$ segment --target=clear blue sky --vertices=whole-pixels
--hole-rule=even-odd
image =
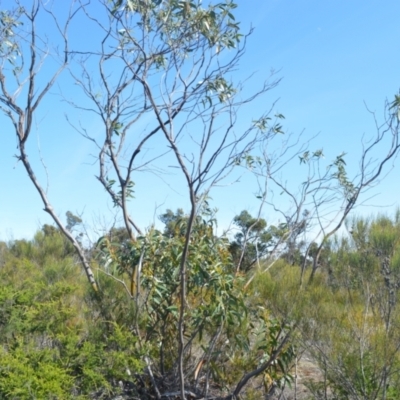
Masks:
[[[379,120],[382,116],[385,98],[391,99],[400,89],[400,2],[396,0],[295,0],[237,0],[236,18],[245,30],[252,26],[256,29],[248,41],[247,51],[237,72],[238,80],[256,72],[249,84],[250,90],[268,76],[272,68],[282,80],[277,87],[251,109],[256,113],[267,108],[278,98],[276,110],[285,115],[284,129],[296,135],[305,130],[305,138],[319,134],[310,147],[323,148],[328,162],[344,150],[350,171],[356,169],[362,135],[370,137],[376,133],[374,122],[366,107],[376,112]],[[97,172],[91,157],[96,151],[89,142],[80,137],[66,122],[64,113],[68,108],[59,95],[59,89],[68,79],[64,74],[40,112],[29,145],[30,158],[44,186],[46,186],[46,172],[41,163],[38,148],[46,166],[49,180],[49,196],[58,214],[63,217],[67,210],[83,214],[85,221],[91,226],[111,223],[114,208],[94,176]],[[16,152],[16,141],[11,127],[4,117],[0,117],[1,136],[0,157],[0,240],[28,238],[44,223],[51,223],[38,196],[20,163],[13,157]],[[144,228],[153,222],[156,217],[167,208],[187,207],[186,191],[179,187],[170,188],[154,175],[139,175],[134,178],[136,185],[136,198],[131,205],[132,214]],[[214,200],[212,205],[219,208],[220,225],[225,225],[243,209],[257,210],[254,182],[250,176],[244,176],[239,184],[216,188],[211,194]],[[399,203],[400,160],[396,161],[392,171],[371,194],[376,194],[370,205],[383,207],[389,212]],[[98,127],[84,115],[86,128],[95,131]],[[383,211],[379,208],[366,207],[358,212]],[[2,9],[13,1],[0,3]],[[68,95],[68,90],[64,86],[63,93]],[[79,35],[85,30],[81,25]]]

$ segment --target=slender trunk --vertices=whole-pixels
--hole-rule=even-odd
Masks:
[[[186,400],[185,388],[184,367],[184,321],[186,305],[186,293],[187,289],[186,285],[187,277],[187,261],[189,253],[189,249],[191,234],[194,223],[196,212],[196,199],[192,187],[190,187],[191,209],[186,232],[184,251],[183,251],[180,268],[180,310],[178,326],[179,333],[178,354],[178,371],[179,375],[181,399]]]
[[[44,205],[44,209],[52,218],[56,224],[62,232],[72,244],[77,252],[86,274],[88,280],[94,290],[98,292],[98,287],[88,260],[87,259],[84,250],[72,234],[69,232],[55,213],[53,208],[50,202],[47,197],[45,190],[41,186],[38,181],[36,176],[32,169],[25,150],[25,145],[21,140],[19,145],[20,153],[19,159],[23,164],[27,172],[30,179],[34,185],[38,192],[41,198]]]

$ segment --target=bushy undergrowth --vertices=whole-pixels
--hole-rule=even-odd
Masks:
[[[294,356],[293,348],[290,343],[280,348],[281,341],[290,332],[290,325],[272,317],[262,304],[252,303],[255,299],[250,292],[244,289],[245,280],[243,275],[237,273],[229,249],[229,241],[213,235],[213,219],[198,217],[192,233],[187,261],[187,284],[184,332],[185,340],[184,354],[186,382],[199,397],[219,393],[220,398],[230,398],[229,393],[247,372],[254,371],[264,363],[269,363],[266,368],[256,374],[275,381],[280,385],[290,381],[290,363]],[[159,387],[164,391],[172,391],[178,387],[177,363],[179,327],[179,312],[181,299],[180,286],[180,262],[185,244],[186,218],[179,214],[170,216],[164,232],[153,229],[135,241],[113,242],[108,235],[99,240],[98,257],[106,275],[117,278],[140,312],[132,320],[142,348],[149,352],[155,376],[162,377]],[[273,388],[267,383],[259,393],[267,393]]]
[[[371,221],[355,219],[352,223],[351,236],[332,240],[325,255],[324,266],[310,281],[310,272],[280,259],[266,272],[252,270],[256,275],[248,287],[246,275],[237,272],[229,251],[229,241],[213,236],[212,221],[198,219],[189,248],[185,324],[185,371],[188,388],[199,396],[228,400],[248,372],[254,371],[253,384],[241,393],[243,399],[259,398],[292,383],[291,373],[294,360],[305,351],[319,367],[324,379],[307,382],[313,399],[398,399],[400,383],[400,313],[398,305],[400,282],[400,226],[398,220],[380,217]],[[30,241],[23,240],[0,244],[0,399],[110,399],[120,395],[130,398],[150,399],[157,395],[155,391],[172,393],[178,384],[176,360],[178,351],[179,297],[179,262],[184,244],[185,218],[169,224],[168,233],[152,230],[135,241],[120,238],[115,242],[106,235],[92,251],[100,290],[96,294],[88,284],[70,246],[56,230],[45,227]]]
[[[168,235],[154,230],[134,242],[122,239],[114,243],[105,236],[93,251],[93,266],[97,272],[99,292],[95,293],[88,284],[70,247],[57,230],[44,227],[31,241],[21,240],[1,245],[0,293],[0,399],[111,399],[120,394],[127,398],[152,399],[158,392],[173,392],[178,386],[177,368],[179,304],[179,262],[185,240],[178,227],[176,232]],[[235,272],[229,251],[229,242],[213,235],[212,223],[200,219],[194,229],[189,251],[185,327],[185,373],[189,388],[193,392],[214,398],[228,399],[246,373],[256,371],[257,385],[248,391],[241,389],[243,398],[255,398],[251,393],[269,393],[275,381],[281,384],[290,381],[290,365],[295,353],[291,343],[281,342],[289,333],[290,327],[272,316],[262,303],[250,304],[255,299],[250,292],[244,290],[245,277]]]
[[[267,273],[260,273],[253,281],[251,290],[266,301],[267,306],[274,315],[293,321],[298,328],[297,342],[299,347],[318,364],[323,377],[320,381],[309,381],[308,385],[312,394],[311,398],[339,400],[352,399],[400,399],[400,345],[400,315],[399,304],[400,274],[400,225],[398,215],[394,219],[379,217],[369,220],[356,218],[348,223],[350,233],[348,237],[338,237],[331,241],[324,265],[327,267],[320,270],[313,280],[309,282],[309,270],[301,280],[301,268],[289,265],[282,260],[277,262]]]
[[[123,320],[117,312],[105,306],[105,302],[91,294],[80,268],[71,254],[69,246],[57,232],[46,236],[40,231],[32,241],[16,241],[2,248],[0,275],[1,284],[0,291],[0,398],[19,399],[68,399],[105,398],[126,386],[143,367],[136,345],[135,337],[130,333],[128,321]],[[116,288],[107,288],[112,291]]]

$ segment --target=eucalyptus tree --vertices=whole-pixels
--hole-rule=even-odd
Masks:
[[[180,398],[186,398],[185,377],[191,367],[187,362],[190,345],[201,329],[193,328],[189,343],[186,335],[189,315],[196,300],[187,295],[192,273],[189,260],[196,259],[195,248],[191,248],[195,219],[203,212],[210,189],[219,182],[266,137],[275,135],[277,130],[266,124],[269,112],[247,121],[247,126],[236,129],[241,108],[274,87],[278,81],[264,82],[257,91],[245,96],[243,82],[233,82],[233,76],[245,51],[248,34],[243,35],[234,16],[236,4],[231,1],[204,4],[200,1],[150,0],[72,1],[65,15],[60,16],[54,2],[32,0],[28,5],[16,0],[10,8],[1,14],[0,81],[0,95],[1,109],[10,120],[18,143],[18,157],[43,201],[45,211],[50,214],[56,224],[77,250],[89,281],[97,292],[98,285],[84,249],[71,233],[70,222],[65,227],[51,204],[45,186],[40,180],[29,160],[26,145],[31,137],[34,118],[45,97],[57,82],[62,89],[63,81],[58,79],[67,70],[89,101],[82,103],[75,99],[65,99],[73,107],[95,115],[102,128],[100,139],[80,123],[76,124],[67,116],[69,123],[98,148],[98,180],[110,196],[115,206],[121,210],[126,231],[133,245],[141,244],[140,257],[132,256],[130,263],[130,275],[131,298],[136,300],[137,306],[149,306],[140,296],[141,284],[145,284],[146,260],[158,236],[146,235],[135,221],[135,214],[130,212],[128,201],[134,194],[135,173],[150,167],[155,160],[164,157],[180,172],[186,185],[190,208],[183,238],[179,236],[179,257],[174,260],[178,283],[172,291],[179,294],[177,305],[177,348],[176,361]],[[290,329],[277,330],[275,346],[260,365],[256,364],[244,374],[229,396],[235,399],[250,380],[270,367],[285,349]],[[78,18],[94,34],[86,46],[84,39],[76,48],[71,45],[69,27]],[[154,363],[146,356],[147,369],[157,398],[161,396],[153,371]],[[207,383],[212,367],[210,355],[214,350],[209,347],[207,362]],[[225,321],[214,331],[215,339],[221,341],[220,331],[225,325]],[[104,254],[110,248],[105,238],[100,245]],[[48,35],[41,28],[52,24],[52,36]],[[156,151],[146,157],[141,157],[150,147]],[[125,280],[118,278],[124,288]],[[219,268],[217,254],[215,268]],[[120,264],[121,274],[125,264]]]
[[[257,121],[248,121],[248,126],[241,130],[235,128],[240,108],[275,86],[276,82],[262,84],[258,91],[245,97],[243,93],[243,83],[233,83],[232,75],[244,53],[247,37],[242,35],[233,14],[236,4],[230,1],[203,6],[201,2],[179,1],[137,1],[130,0],[104,3],[106,17],[99,19],[89,5],[83,7],[86,14],[102,33],[100,50],[83,52],[80,75],[72,71],[75,81],[92,103],[91,110],[103,125],[103,135],[101,140],[82,130],[84,135],[98,146],[99,180],[111,197],[115,205],[121,209],[126,229],[132,240],[143,232],[135,221],[135,215],[129,212],[128,199],[133,196],[134,174],[151,164],[156,158],[165,155],[170,163],[182,173],[190,203],[190,210],[185,231],[185,239],[179,263],[179,283],[178,356],[177,360],[181,397],[185,398],[185,361],[186,353],[185,324],[187,308],[191,306],[187,296],[188,264],[193,227],[200,208],[212,186],[221,181],[245,154],[251,152],[263,136],[275,134],[271,129],[261,129]],[[141,151],[147,147],[156,149],[152,156],[140,158]],[[132,276],[139,280],[139,267]],[[97,73],[93,75],[93,64],[97,64]],[[266,119],[267,113],[258,118]]]

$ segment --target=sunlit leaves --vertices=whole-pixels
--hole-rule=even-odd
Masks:
[[[23,12],[23,8],[19,8],[13,11],[0,11],[0,59],[5,59],[17,69],[13,72],[18,73],[18,67],[14,65],[16,58],[21,55],[20,49],[20,45],[19,41],[15,39],[15,31],[22,23],[19,19]]]
[[[238,165],[243,165],[247,168],[251,170],[255,167],[257,166],[261,166],[262,165],[262,161],[260,157],[251,155],[251,154],[246,153],[239,157],[235,160],[235,164]]]
[[[229,83],[221,76],[207,82],[206,85],[206,95],[202,102],[205,107],[206,105],[213,106],[213,98],[215,94],[220,103],[224,103],[228,101],[236,92],[236,90],[231,83]]]
[[[393,111],[397,112],[397,119],[399,123],[400,121],[400,95],[395,95],[395,98],[390,105],[390,109],[396,109]]]
[[[271,124],[272,118],[268,116],[265,116],[253,121],[254,127],[255,127],[259,130],[264,133],[270,132],[276,134],[284,134],[283,127],[281,123],[277,120],[284,119],[285,119],[284,115],[278,112],[275,116],[275,122]]]
[[[117,121],[115,121],[112,125],[112,130],[114,134],[118,136],[121,135],[123,128],[124,124]]]
[[[147,32],[159,32],[158,40],[166,45],[170,51],[179,52],[183,55],[194,50],[202,40],[206,41],[211,48],[215,46],[218,53],[224,48],[232,48],[236,46],[242,36],[239,32],[239,25],[235,20],[233,12],[237,5],[233,2],[219,3],[205,7],[199,1],[159,0],[155,1],[133,0],[115,0],[111,2],[110,13],[119,19],[124,13],[137,17],[137,25],[141,27]],[[119,32],[124,35],[124,31]]]
[[[346,163],[344,159],[345,153],[342,153],[336,157],[333,164],[336,168],[336,170],[333,174],[333,177],[336,178],[339,184],[342,188],[345,196],[348,201],[351,202],[353,198],[355,191],[355,187],[353,183],[348,179],[347,172],[345,167]]]
[[[264,117],[257,120],[253,121],[255,127],[261,131],[264,132],[269,128],[269,121],[272,119],[269,117]]]
[[[313,152],[311,152],[308,150],[304,152],[299,156],[300,164],[305,164],[312,160],[319,160],[319,159],[324,157],[323,151],[324,150],[320,149]]]
[[[133,181],[129,180],[129,181],[124,183],[124,188],[120,187],[120,190],[117,192],[112,192],[114,193],[113,202],[114,202],[114,206],[120,206],[120,205],[124,194],[125,199],[128,200],[134,198],[134,185],[135,185]],[[105,177],[106,185],[106,189],[112,191],[113,187],[116,183],[116,179],[111,179],[107,176]]]

